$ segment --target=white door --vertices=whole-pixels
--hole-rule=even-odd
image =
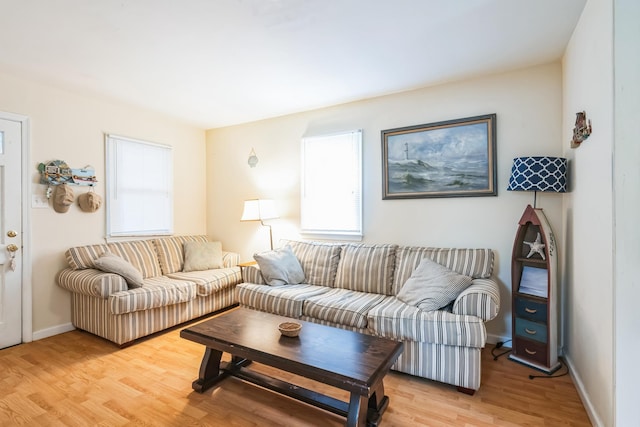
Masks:
[[[22,339],[22,201],[22,180],[22,161],[21,157],[22,147],[22,124],[18,121],[0,119],[0,290],[0,349],[21,343]]]

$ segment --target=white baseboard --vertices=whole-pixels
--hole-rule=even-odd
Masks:
[[[68,323],[44,329],[38,331],[34,331],[32,337],[34,341],[50,337],[56,335],[74,330],[76,328],[70,323]]]
[[[588,416],[593,425],[597,427],[604,427],[604,424],[598,415],[593,406],[586,391],[583,383],[580,377],[576,372],[570,356],[565,354],[563,357],[575,386],[578,393],[582,401]]]
[[[511,337],[509,336],[500,336],[491,334],[487,334],[487,343],[490,344],[495,344],[499,342],[507,343],[508,340],[510,343]],[[510,345],[506,345],[506,347],[510,347]]]

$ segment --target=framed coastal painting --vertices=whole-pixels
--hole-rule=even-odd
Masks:
[[[496,114],[486,115],[386,130],[381,131],[382,149],[383,199],[398,199],[445,197],[497,196],[496,181]]]

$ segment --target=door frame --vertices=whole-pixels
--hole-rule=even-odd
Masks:
[[[0,119],[17,122],[21,123],[21,165],[22,169],[21,174],[21,196],[22,246],[21,250],[22,268],[21,286],[22,302],[22,343],[31,342],[33,338],[32,313],[33,308],[32,295],[32,273],[31,250],[31,218],[30,201],[31,197],[30,160],[30,121],[29,117],[17,114],[0,111]]]

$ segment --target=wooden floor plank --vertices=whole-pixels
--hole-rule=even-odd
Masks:
[[[343,426],[343,418],[232,378],[226,380],[217,388],[198,395],[190,387],[197,375],[204,348],[179,337],[179,327],[123,349],[88,333],[74,331],[0,351],[0,426],[40,425],[49,426],[184,426]],[[481,388],[473,397],[457,392],[455,387],[391,371],[385,379],[385,391],[391,400],[382,420],[381,426],[559,426],[578,427],[591,425],[570,376],[550,379],[528,378],[539,373],[504,357],[494,360],[489,347],[483,350]],[[346,392],[258,364],[252,364],[253,369],[343,400],[348,398]]]

